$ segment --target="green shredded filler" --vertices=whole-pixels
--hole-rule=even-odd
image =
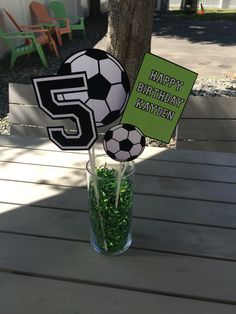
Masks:
[[[131,225],[133,185],[131,180],[133,180],[127,176],[123,176],[121,180],[119,198],[117,209],[115,205],[117,186],[117,172],[113,168],[109,168],[105,165],[96,169],[97,179],[98,203],[97,200],[93,180],[90,180],[89,187],[89,195],[90,215],[92,231],[95,244],[101,252],[113,254],[122,250],[125,245],[126,245],[130,230]]]

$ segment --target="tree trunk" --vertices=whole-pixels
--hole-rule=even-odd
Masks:
[[[109,0],[108,34],[107,50],[119,60],[126,70],[130,79],[132,85],[137,73],[144,54],[145,52],[150,51],[153,19],[153,14],[156,0]]]
[[[95,17],[101,14],[100,7],[100,0],[90,0],[89,4],[90,6],[90,11],[89,16],[91,17]]]
[[[180,10],[181,8],[183,11],[185,4],[185,0],[181,0]]]
[[[169,9],[169,0],[162,0],[161,3],[161,7],[160,12],[162,13],[166,13]]]

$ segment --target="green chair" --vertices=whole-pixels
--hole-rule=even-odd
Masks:
[[[0,39],[2,39],[6,44],[11,51],[11,64],[10,68],[12,68],[16,60],[19,56],[31,54],[32,52],[37,51],[42,62],[45,67],[47,67],[47,62],[45,57],[44,52],[40,44],[38,43],[37,42],[35,37],[33,33],[29,32],[22,32],[8,33],[4,32],[2,28],[0,26]],[[17,47],[15,45],[14,39],[31,39],[30,44],[24,44],[23,46]]]
[[[53,14],[55,18],[67,18],[67,14],[63,3],[59,1],[52,1],[49,3],[49,7]],[[82,30],[85,38],[86,36],[84,23],[84,19],[85,18],[76,16],[79,20],[79,24],[74,24],[70,23],[70,25],[71,31],[76,30]],[[62,20],[59,20],[60,27],[64,27],[64,24],[62,23],[66,23]]]

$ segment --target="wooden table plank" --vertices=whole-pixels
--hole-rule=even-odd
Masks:
[[[206,225],[212,225],[232,228],[236,228],[236,215],[235,204],[231,204],[222,202],[210,201],[203,201],[188,199],[168,197],[169,196],[158,196],[139,194],[134,194],[134,215],[137,216],[147,218],[190,223]],[[12,202],[20,205],[31,204],[37,206],[73,210],[88,210],[88,205],[87,194],[85,190],[77,187],[70,188],[70,187],[47,185],[41,185],[33,183],[26,183],[0,180],[0,202],[9,203],[10,208]],[[11,192],[14,191],[14,199]]]
[[[231,153],[211,152],[202,151],[186,150],[178,150],[155,147],[145,147],[144,151],[140,157],[140,159],[147,159],[162,160],[177,161],[193,163],[212,164],[226,166],[236,166],[236,154]],[[64,154],[87,154],[87,151],[75,151],[71,152],[65,151],[62,152],[57,146],[47,139],[39,138],[28,138],[13,136],[1,136],[0,142],[0,146],[5,149],[10,148],[18,148],[32,150],[39,150],[49,152],[56,152]],[[103,151],[102,144],[98,143],[96,145],[96,152],[99,153],[105,152]]]
[[[235,184],[225,183],[212,182],[189,180],[171,178],[146,176],[136,175],[134,183],[134,187],[136,192],[145,194],[167,196],[199,200],[216,201],[230,203],[236,203]]]
[[[84,168],[89,158],[88,154],[84,154],[72,153],[66,152],[64,153],[60,151],[49,151],[32,149],[8,147],[0,147],[0,161],[4,162],[5,161],[17,163],[27,164],[44,165],[50,166],[67,167],[71,167]]]
[[[236,226],[236,205],[222,202],[190,200],[186,199],[157,196],[139,194],[135,194],[134,199],[134,215],[140,217],[169,221],[174,221],[179,222],[213,226],[235,228]],[[84,197],[88,197],[85,194]],[[82,202],[81,197],[80,200]]]
[[[188,179],[203,180],[215,181],[232,183],[236,183],[236,167],[229,167],[212,165],[192,164],[187,163],[183,162],[166,161],[150,160],[144,160],[135,164],[135,174],[143,174],[147,175],[168,177]]]
[[[0,159],[1,177],[6,179],[11,178],[6,176],[4,172],[9,175],[19,172],[19,168],[27,167],[32,168],[34,173],[41,172],[45,169],[46,173],[49,166],[58,167],[57,171],[69,171],[70,168],[74,168],[79,170],[86,169],[86,164],[88,161],[88,155],[84,154],[66,154],[66,159],[64,154],[56,152],[34,151],[29,153],[28,150],[16,149],[11,149],[12,151],[0,151]],[[155,160],[148,160],[138,159],[135,163],[135,170],[136,174],[141,174],[182,178],[191,178],[201,180],[206,180],[236,183],[236,167],[221,166],[211,165],[193,164],[182,162]]]
[[[199,118],[233,118],[236,116],[235,97],[227,97],[217,96],[213,97],[209,96],[190,96],[188,100],[188,104],[185,109],[183,114],[183,118],[190,118],[194,117]]]
[[[73,188],[74,194],[70,193],[70,187],[42,184],[30,183],[26,183],[11,181],[0,180],[0,191],[1,189],[0,197],[0,201],[5,202],[12,202],[20,204],[27,204],[34,203],[35,205],[40,204],[44,206],[50,206],[50,201],[55,202],[57,196],[59,201],[61,194],[61,199],[64,201],[70,200],[72,195],[77,193],[74,192],[80,189],[78,188]],[[83,194],[85,190],[81,190],[81,194]]]
[[[137,248],[190,255],[216,258],[236,261],[236,230],[198,226],[186,224],[155,221],[143,219],[134,218],[132,227],[133,241],[132,246]],[[68,212],[60,210],[48,209],[27,206],[19,207],[15,206],[9,211],[7,211],[8,205],[2,204],[3,209],[0,209],[0,231],[14,232],[24,234],[54,237],[71,240],[76,240],[89,241],[89,218],[87,212]]]
[[[205,140],[209,141],[209,139],[214,141],[219,141],[224,143],[226,141],[231,141],[232,146],[235,144],[236,138],[235,132],[232,131],[236,129],[236,120],[226,119],[227,120],[201,119],[197,118],[185,119],[181,119],[178,125],[178,140],[191,139],[196,140]],[[210,144],[214,146],[214,142]],[[216,145],[217,149],[220,148]],[[234,151],[229,151],[232,152]]]
[[[229,203],[236,203],[235,184],[192,180],[180,179],[165,177],[138,175],[136,173],[134,183],[135,192],[149,195],[168,196],[192,199],[214,201],[219,201]],[[49,167],[45,167],[39,168],[33,165],[27,165],[27,167],[22,167],[14,165],[14,172],[10,173],[3,170],[0,175],[2,180],[15,180],[25,182],[29,182],[41,184],[56,185],[72,187],[74,186],[83,187],[87,186],[85,170],[70,169],[68,170]]]
[[[0,273],[0,297],[1,311],[5,314],[14,314],[12,313],[22,314],[31,313],[33,308],[34,314],[51,313],[49,314],[83,313],[96,314],[100,313],[105,314],[114,314],[135,313],[142,314],[151,313],[172,314],[180,313],[183,314],[188,314],[191,308],[191,314],[207,313],[208,314],[234,314],[236,307],[233,305],[214,303],[197,300],[186,299],[161,295],[138,292],[83,284],[78,283],[30,277],[5,273]],[[9,295],[13,301],[15,302],[9,302]]]
[[[160,293],[169,294],[181,297],[187,297],[209,301],[214,301],[236,305],[236,281],[235,262],[222,261],[202,258],[188,257],[184,256],[131,249],[124,255],[113,258],[96,253],[89,247],[88,243],[82,243],[70,241],[51,239],[45,239],[33,237],[6,234],[2,234],[0,238],[0,269],[38,275],[42,275],[50,278],[61,280],[68,280],[88,282],[104,285],[111,285],[117,288],[125,288],[131,290],[137,290],[155,293]]]

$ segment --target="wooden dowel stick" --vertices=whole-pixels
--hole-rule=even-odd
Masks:
[[[119,170],[118,171],[117,184],[116,197],[115,208],[119,207],[118,206],[119,196],[120,192],[120,188],[121,180],[127,168],[128,164],[128,162],[126,163],[124,162],[120,164]],[[123,168],[122,170],[122,165],[123,164]]]
[[[98,207],[99,205],[99,196],[97,186],[96,169],[95,164],[95,160],[94,153],[91,148],[91,150],[89,150],[89,156],[91,168],[93,184],[94,186],[95,194],[97,202]]]
[[[95,150],[93,145],[90,151],[89,149],[89,156],[91,168],[92,174],[93,182],[95,193],[96,198],[97,202],[99,218],[100,220],[102,233],[103,235],[104,247],[105,251],[109,251],[108,250],[105,233],[104,227],[103,218],[100,211],[99,204],[99,196],[97,184],[96,166],[95,163]]]
[[[117,176],[117,186],[116,193],[115,208],[119,207],[118,206],[119,195],[120,187],[121,180],[122,166],[122,162],[120,162],[120,163]]]

